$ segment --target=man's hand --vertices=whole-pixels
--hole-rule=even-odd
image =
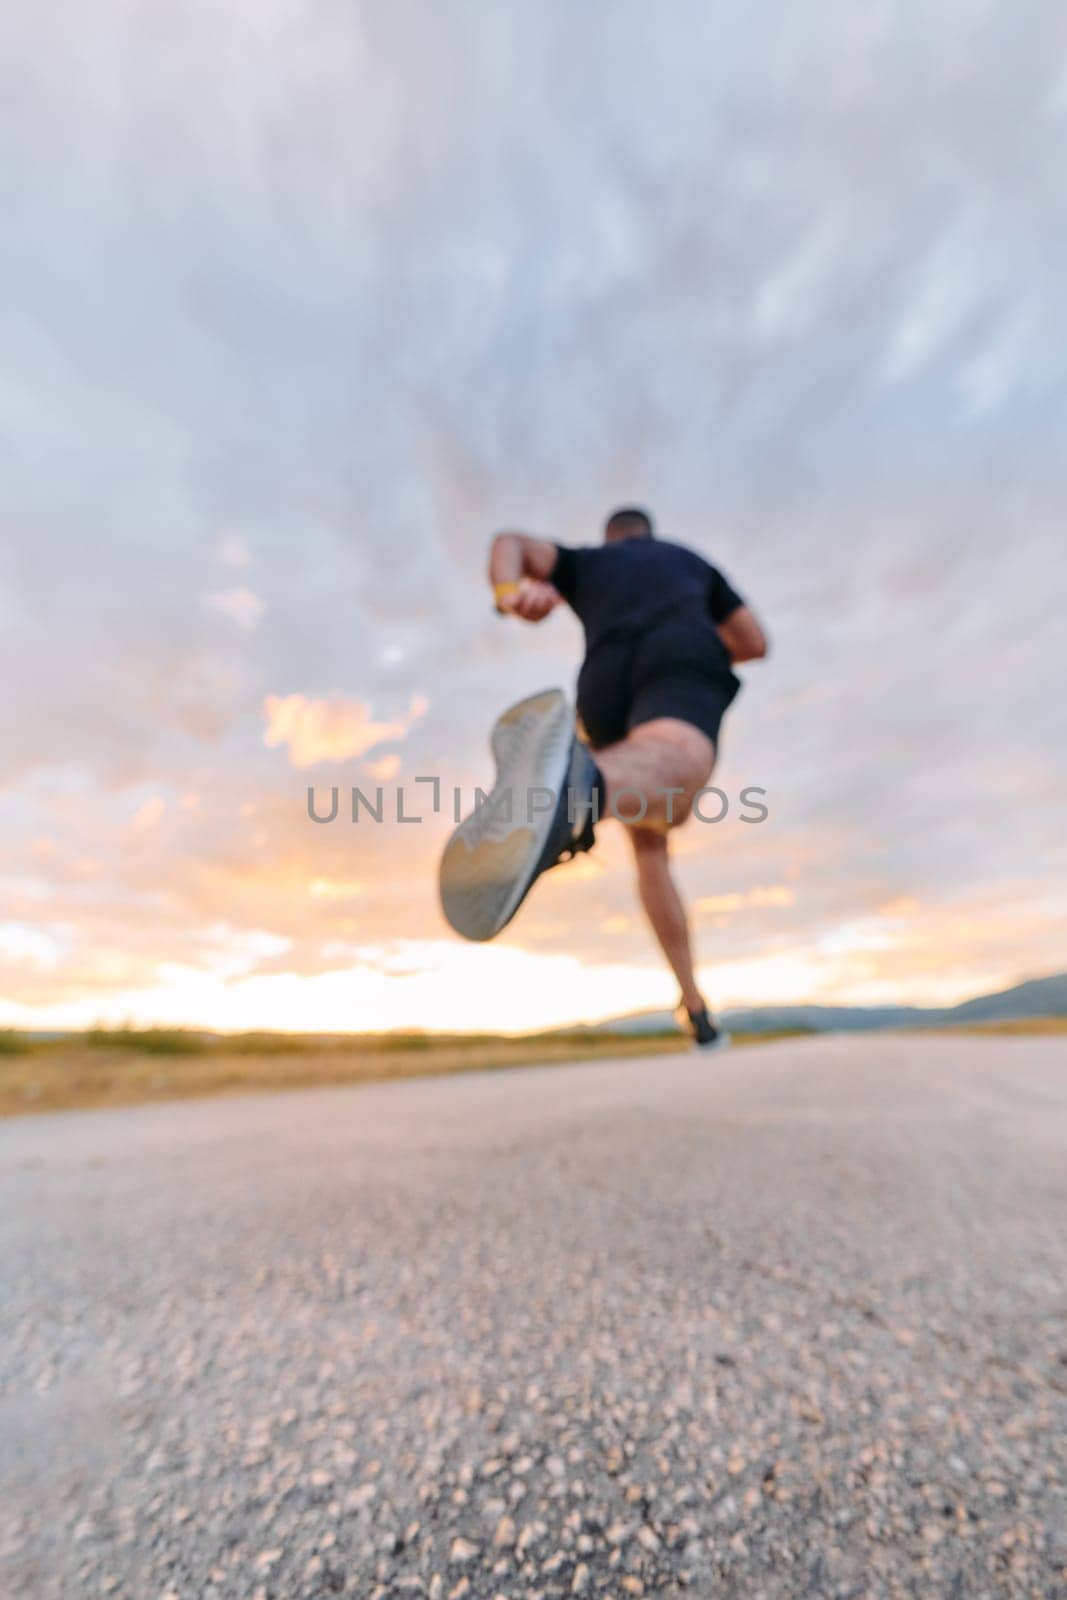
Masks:
[[[514,587],[501,585],[496,598],[497,610],[503,615],[515,615],[528,622],[539,622],[549,615],[562,598],[552,584],[544,580],[526,576],[518,580]]]
[[[498,612],[504,615],[512,614],[530,622],[538,622],[548,615],[561,600],[560,594],[548,580],[557,562],[558,550],[551,542],[514,532],[501,532],[492,541],[489,563],[489,576]]]
[[[717,625],[717,630],[726,648],[732,665],[765,657],[768,652],[768,642],[760,623],[747,605],[742,604]]]

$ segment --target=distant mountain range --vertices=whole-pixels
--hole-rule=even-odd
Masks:
[[[950,1007],[889,1006],[865,1007],[802,1005],[784,1005],[724,1011],[722,1018],[727,1027],[739,1033],[765,1033],[797,1029],[815,1032],[862,1031],[911,1026],[929,1026],[1023,1020],[1067,1016],[1067,972],[1025,982],[1000,992],[972,999]],[[591,1030],[631,1033],[658,1032],[674,1025],[670,1012],[648,1012],[620,1016],[594,1025]]]

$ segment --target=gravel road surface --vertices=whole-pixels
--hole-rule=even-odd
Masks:
[[[576,1596],[885,1597],[1067,1596],[1067,1051],[1064,1039],[885,1037],[800,1040],[708,1058],[651,1059],[14,1120],[0,1127],[0,1593],[23,1600],[109,1595],[134,1600],[283,1600],[344,1595],[464,1600]]]

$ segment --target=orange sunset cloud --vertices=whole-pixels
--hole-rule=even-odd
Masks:
[[[299,693],[283,697],[267,696],[263,707],[267,720],[264,742],[268,747],[287,746],[292,766],[302,770],[323,761],[340,761],[359,757],[381,743],[403,739],[428,708],[428,702],[421,696],[412,697],[407,714],[386,722],[374,720],[369,706],[360,701],[309,699]]]

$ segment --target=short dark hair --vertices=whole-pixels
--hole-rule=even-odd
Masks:
[[[629,506],[616,509],[607,519],[604,526],[604,537],[613,536],[617,538],[654,537],[654,526],[650,514],[640,507]]]

